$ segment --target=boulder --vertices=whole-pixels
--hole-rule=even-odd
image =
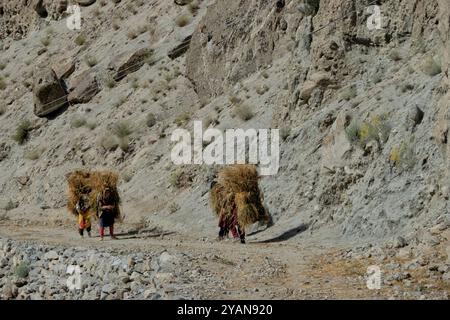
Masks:
[[[35,71],[33,88],[34,108],[34,114],[39,117],[43,117],[67,105],[67,97],[66,92],[62,83],[53,70],[49,66]]]
[[[133,73],[140,69],[148,60],[152,56],[153,50],[149,48],[142,48],[135,51],[129,51],[125,52],[114,58],[109,64],[108,69],[113,71],[113,76],[116,81],[119,81],[125,77],[129,74]]]
[[[309,80],[306,80],[303,84],[301,89],[300,98],[306,101],[310,98],[312,94],[315,89],[320,87],[324,88],[331,84],[332,82],[328,74],[324,72],[319,72],[312,74],[309,78]]]
[[[337,117],[329,132],[323,140],[322,167],[330,168],[337,167],[341,167],[345,166],[348,162],[348,157],[352,147],[347,137],[345,128],[348,121],[348,117],[347,113],[343,110]]]
[[[70,92],[68,98],[69,103],[72,104],[86,103],[90,101],[99,91],[100,93],[100,88],[97,80],[95,75],[88,71],[85,71],[75,78],[70,84]]]
[[[75,70],[75,65],[74,61],[70,60],[68,61],[64,59],[63,59],[52,65],[52,69],[55,73],[57,78],[61,80],[68,78]]]

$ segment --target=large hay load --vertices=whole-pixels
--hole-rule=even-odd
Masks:
[[[92,212],[97,212],[97,200],[98,198],[106,188],[109,188],[116,204],[115,218],[121,217],[119,205],[120,203],[120,198],[117,187],[118,179],[118,174],[114,172],[105,170],[106,171],[75,170],[67,175],[68,187],[68,199],[67,208],[71,214],[78,215],[75,209],[76,204],[83,195],[87,195],[89,199],[89,205]]]
[[[230,217],[233,213],[233,208],[236,207],[237,213],[238,225],[242,228],[257,222],[266,222],[268,225],[271,221],[271,217],[262,204],[263,200],[259,187],[259,177],[256,166],[252,165],[235,165],[226,167],[219,172],[217,184],[213,185],[210,194],[211,205],[216,215],[219,216],[223,214]]]

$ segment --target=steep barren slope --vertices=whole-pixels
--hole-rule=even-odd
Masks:
[[[178,231],[195,230],[211,236],[215,231],[215,222],[208,206],[208,190],[213,168],[205,166],[175,167],[170,160],[170,134],[178,125],[192,130],[192,121],[199,120],[218,128],[282,128],[281,165],[278,175],[262,179],[266,203],[277,223],[269,232],[282,233],[291,230],[307,230],[293,239],[304,239],[314,234],[325,241],[325,235],[345,241],[382,240],[401,235],[410,243],[441,240],[429,231],[437,224],[448,224],[448,128],[449,4],[443,0],[380,1],[383,30],[369,30],[366,23],[368,1],[318,1],[317,9],[305,11],[301,1],[237,0],[198,1],[199,8],[158,1],[97,1],[82,9],[83,25],[80,31],[69,30],[56,4],[44,1],[48,16],[39,16],[30,1],[26,7],[22,2],[8,0],[1,7],[2,74],[1,156],[0,197],[7,218],[31,220],[69,219],[65,212],[65,173],[82,166],[115,168],[121,172],[124,205],[130,221],[146,220]],[[68,94],[69,104],[48,118],[35,116],[33,94],[41,84],[35,82],[51,66]],[[31,121],[28,140],[21,145],[10,138],[24,119]],[[248,121],[241,120],[235,113],[244,104],[255,115]],[[132,134],[117,133],[117,124],[128,126]],[[152,49],[154,54],[140,54],[146,49]],[[184,53],[191,36],[189,52]]]

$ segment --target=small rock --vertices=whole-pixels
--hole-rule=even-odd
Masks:
[[[57,260],[59,257],[58,253],[56,251],[52,250],[48,252],[44,255],[44,259],[47,260]]]

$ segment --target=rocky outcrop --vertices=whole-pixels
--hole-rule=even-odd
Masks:
[[[85,103],[89,102],[100,90],[100,88],[96,76],[89,71],[85,71],[70,82],[68,100],[70,104],[74,104]]]
[[[44,117],[67,105],[67,96],[63,84],[52,69],[48,67],[44,67],[42,68],[36,68],[34,75],[33,93],[34,103],[34,114],[39,117]]]
[[[199,24],[192,37],[191,45],[187,58],[187,76],[192,80],[201,99],[215,97],[223,93],[239,81],[263,67],[269,65],[272,61],[272,56],[280,37],[285,37],[286,33],[283,27],[283,13],[276,10],[276,2],[252,0],[246,1],[232,1],[218,0],[209,7],[208,12]]]
[[[119,81],[125,77],[129,74],[133,73],[140,69],[145,63],[149,61],[153,53],[153,50],[149,48],[143,48],[133,51],[128,51],[121,54],[112,59],[108,67],[109,70],[113,72],[113,76],[114,80]]]
[[[50,0],[37,0],[27,1],[5,0],[0,5],[0,39],[11,38],[17,40],[21,39],[27,35],[31,31],[40,25],[42,19],[52,19],[57,20],[61,18],[67,7],[67,0],[60,0],[56,1]]]

